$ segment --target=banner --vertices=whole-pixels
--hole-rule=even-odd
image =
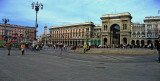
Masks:
[[[20,39],[22,42],[23,36],[23,34],[20,34]]]
[[[2,36],[0,36],[0,39],[2,39]]]

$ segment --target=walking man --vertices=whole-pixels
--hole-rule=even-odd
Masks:
[[[159,64],[160,62],[160,39],[158,44],[157,45],[157,46],[158,56],[159,54],[158,58]]]
[[[7,44],[8,54],[9,57],[10,53],[10,52],[12,45],[10,42],[10,40]]]
[[[26,46],[22,43],[21,47],[22,55],[24,55],[25,47]]]
[[[84,51],[85,54],[87,47],[86,43],[83,47]]]

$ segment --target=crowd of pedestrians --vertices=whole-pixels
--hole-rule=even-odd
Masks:
[[[76,50],[77,47],[79,48],[83,47],[84,51],[84,53],[89,50],[91,50],[89,49],[93,46],[86,45],[86,44],[82,46],[72,46],[67,45],[63,44],[60,45],[56,44],[48,44],[48,46],[47,44],[48,48],[60,49],[61,50],[61,54],[63,50],[67,50],[69,46],[71,49],[72,50]],[[40,51],[44,45],[43,43],[39,44],[31,43],[33,44],[29,43],[21,43],[20,48],[20,49],[22,53],[23,56],[26,50],[27,52],[28,50],[36,52],[34,51]],[[152,41],[148,46],[148,48],[152,49],[157,48],[158,54],[158,60],[160,64],[160,39],[159,41],[154,47]],[[8,51],[8,55],[9,57],[10,53],[12,46],[11,42],[9,41],[6,45]],[[128,45],[130,44],[126,45],[120,45],[120,48],[135,48],[135,46],[133,45]],[[105,48],[107,47],[108,48],[107,44]]]
[[[15,46],[19,48],[19,50],[21,50],[23,56],[24,54],[24,52],[30,50],[31,51],[35,51],[33,52],[38,51],[40,51],[44,45],[42,44],[28,43],[20,43]],[[8,57],[10,54],[10,52],[13,45],[12,44],[9,40],[8,43],[6,45],[8,52]]]

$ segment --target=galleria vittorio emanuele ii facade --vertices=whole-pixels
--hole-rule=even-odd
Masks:
[[[113,47],[118,47],[121,45],[135,45],[139,47],[143,47],[148,45],[151,43],[155,44],[158,41],[160,33],[160,17],[155,17],[149,16],[151,17],[145,17],[144,22],[143,24],[137,23],[132,23],[131,21],[132,17],[130,13],[128,12],[123,12],[125,13],[113,14],[106,14],[101,16],[101,18],[102,26],[96,25],[92,22],[87,22],[75,24],[65,25],[61,26],[51,27],[49,28],[50,34],[49,40],[47,42],[51,44],[55,44],[62,43],[68,45],[72,45],[76,46],[80,45],[84,45],[84,44],[97,46],[101,45],[102,47],[103,45]]]

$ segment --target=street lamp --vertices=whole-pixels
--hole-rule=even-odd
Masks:
[[[33,10],[35,6],[36,15],[36,19],[35,28],[35,36],[34,40],[36,40],[36,34],[38,26],[37,21],[37,14],[39,10],[39,8],[40,6],[42,10],[43,8],[43,4],[42,3],[38,3],[38,1],[37,1],[36,5],[34,1],[32,4],[31,3],[32,6],[32,8]]]
[[[4,33],[5,36],[3,38],[5,41],[7,33],[6,30],[6,23],[9,22],[9,21],[10,20],[5,18],[1,20],[4,22],[5,26],[5,35]],[[3,32],[2,35],[3,37]],[[6,41],[7,43],[7,40]]]

